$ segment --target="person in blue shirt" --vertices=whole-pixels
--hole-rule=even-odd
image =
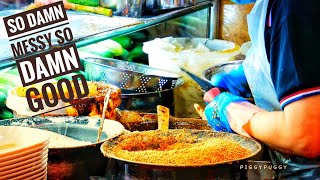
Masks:
[[[205,100],[209,103],[204,110],[210,125],[219,131],[234,132],[260,140],[270,148],[270,156],[273,164],[287,164],[288,168],[281,170],[277,170],[278,178],[293,179],[315,179],[320,178],[320,147],[319,143],[320,137],[320,61],[318,57],[320,37],[320,0],[305,1],[293,0],[257,0],[254,7],[248,17],[248,29],[252,44],[246,58],[240,67],[229,73],[222,73],[212,77],[211,82],[214,86],[229,91],[218,94],[212,94],[210,90],[205,96]],[[233,0],[237,3],[243,4],[255,2],[251,0]],[[255,105],[245,100],[252,95],[255,101]]]

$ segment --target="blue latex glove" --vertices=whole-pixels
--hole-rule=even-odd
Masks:
[[[221,88],[229,92],[234,95],[239,96],[246,98],[252,98],[252,95],[246,79],[242,65],[239,66],[239,67],[233,70],[232,70],[228,73],[220,73],[216,75],[212,76],[211,80],[211,84],[216,87]]]
[[[232,102],[236,102],[247,101],[247,100],[241,97],[233,95],[227,92],[222,92],[224,93],[221,93],[217,96],[206,106],[205,111],[204,110],[207,119],[210,126],[217,131],[232,132],[234,131],[230,128],[230,126],[227,117],[227,112],[226,107]]]
[[[256,2],[256,0],[230,0],[233,2],[239,4],[248,4]]]

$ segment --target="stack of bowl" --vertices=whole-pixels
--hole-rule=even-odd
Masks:
[[[0,179],[41,179],[39,180],[46,179],[47,175],[48,148],[49,140],[50,136],[43,130],[34,129],[26,127],[17,127],[13,126],[7,127],[2,126],[0,129]]]

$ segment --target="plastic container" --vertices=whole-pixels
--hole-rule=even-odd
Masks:
[[[142,8],[143,0],[100,0],[100,6],[114,10],[113,15],[119,16],[122,16],[134,18],[140,18],[142,14]]]
[[[180,117],[199,117],[194,108],[194,103],[199,103],[202,107],[206,106],[202,98],[204,94],[201,90],[200,86],[186,74],[181,71],[179,67],[182,67],[200,77],[201,77],[203,71],[212,66],[232,60],[240,53],[240,46],[232,42],[221,40],[212,40],[204,38],[176,38],[168,37],[166,38],[158,39],[144,43],[143,51],[148,54],[150,66],[169,71],[182,76],[184,83],[180,88],[176,89],[174,93],[175,111],[175,116]]]
[[[30,110],[26,97],[21,97],[17,95],[16,94],[16,87],[8,91],[8,96],[6,102],[6,106],[13,111],[14,118],[22,118],[29,117],[41,114],[47,112],[52,111],[52,112],[44,114],[45,115],[66,115],[66,110],[65,108],[57,110],[56,109],[60,108],[58,107],[62,107],[66,106],[66,103],[65,103],[61,100],[58,101],[58,105],[54,107],[49,107],[45,105],[44,99],[42,99],[42,103],[44,107],[44,109],[37,112],[34,112]],[[56,110],[54,111],[51,110]]]

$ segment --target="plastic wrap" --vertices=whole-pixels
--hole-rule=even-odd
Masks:
[[[270,73],[270,65],[266,54],[264,34],[265,27],[265,23],[267,11],[268,1],[262,0],[257,0],[257,6],[253,10],[248,17],[249,31],[252,37],[252,45],[248,51],[245,61],[243,62],[243,66],[246,77],[255,101],[255,104],[259,107],[269,111],[274,111],[281,110],[273,84]]]
[[[248,33],[247,18],[247,14],[249,14],[254,4],[242,5],[237,4],[233,3],[229,0],[222,0],[221,3],[219,19],[219,39],[222,39],[234,42],[241,45],[245,42],[250,41],[250,38]]]
[[[197,117],[199,116],[195,110],[193,104],[196,103],[205,106],[203,99],[204,92],[200,91],[200,86],[186,74],[179,70],[179,66],[182,67],[191,72],[199,77],[201,77],[203,71],[210,67],[220,63],[226,62],[230,60],[234,60],[234,57],[240,53],[240,48],[236,43],[219,40],[210,40],[203,38],[169,38],[157,39],[144,43],[143,51],[147,53],[149,58],[149,64],[150,66],[176,73],[182,76],[184,83],[181,87],[175,89],[174,96],[175,116],[180,117]]]

